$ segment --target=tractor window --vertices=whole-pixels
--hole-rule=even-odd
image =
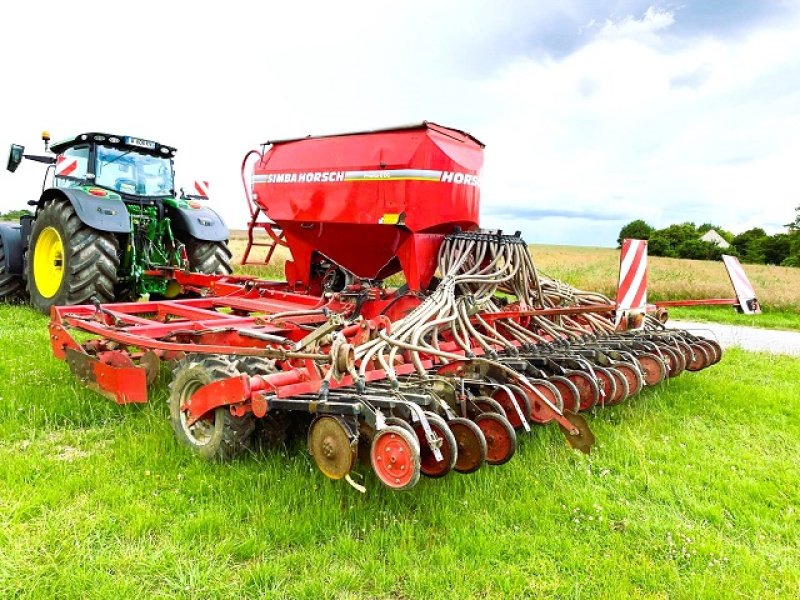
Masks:
[[[78,146],[66,150],[56,158],[54,185],[61,188],[75,187],[84,183],[87,172],[89,156],[89,146]]]
[[[142,196],[150,196],[155,197],[173,195],[173,176],[172,165],[169,159],[139,153],[135,151],[101,146],[97,147],[97,168],[95,184],[123,193]]]

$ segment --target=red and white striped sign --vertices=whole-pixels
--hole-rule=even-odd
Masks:
[[[616,299],[617,307],[617,323],[621,320],[624,314],[630,311],[644,312],[647,304],[647,240],[624,239],[622,243],[620,262],[619,280]]]
[[[205,198],[209,198],[209,182],[205,181],[195,180],[194,185],[196,191],[198,196]]]
[[[55,171],[55,176],[62,177],[70,176],[72,174],[78,169],[78,163],[76,158],[64,156],[65,155],[58,155],[56,160]]]
[[[761,310],[757,300],[755,292],[744,271],[740,262],[736,257],[729,255],[721,255],[737,297],[741,309],[744,314],[761,314]]]

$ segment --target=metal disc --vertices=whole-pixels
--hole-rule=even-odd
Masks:
[[[311,425],[308,435],[308,448],[318,467],[325,476],[333,480],[343,479],[352,469],[357,457],[356,445],[351,443],[351,438],[346,425],[339,419],[327,414],[316,419]]]
[[[666,366],[662,360],[654,354],[648,353],[640,353],[635,356],[641,368],[645,384],[651,386],[658,384],[666,377]]]
[[[594,407],[599,400],[599,387],[597,383],[588,373],[581,371],[569,371],[566,376],[578,389],[580,400],[579,411],[585,411]]]
[[[580,394],[576,385],[566,377],[558,375],[548,377],[548,381],[554,385],[558,390],[563,402],[565,410],[570,410],[576,413],[580,408]]]
[[[492,398],[485,396],[478,396],[472,400],[473,405],[483,413],[494,413],[502,416],[506,416],[505,410],[500,403]]]
[[[630,364],[619,363],[615,365],[615,369],[625,378],[628,388],[628,395],[632,396],[640,392],[644,384],[643,377],[639,370]]]
[[[461,418],[456,418],[447,421],[447,425],[453,434],[457,447],[457,458],[454,470],[463,474],[471,473],[479,469],[486,460],[487,446],[485,438],[479,427],[474,422]]]
[[[483,433],[486,440],[487,448],[486,462],[491,465],[502,465],[509,461],[513,456],[516,450],[516,435],[513,428],[508,420],[503,416],[493,413],[485,413],[476,417],[475,422]]]
[[[415,423],[414,427],[415,435],[420,447],[420,472],[428,478],[440,478],[450,472],[456,464],[457,456],[457,444],[453,434],[442,418],[433,413],[426,412],[425,415],[428,419],[429,426],[433,432],[441,441],[440,449],[443,460],[437,461],[427,441],[423,427],[420,423]]]
[[[553,420],[556,413],[536,394],[532,391],[526,389],[531,406],[530,420],[539,424],[545,424]],[[544,380],[530,380],[532,386],[554,406],[559,410],[563,410],[563,402],[557,388],[549,382]]]
[[[370,455],[373,470],[383,484],[392,489],[399,490],[411,489],[418,482],[420,475],[420,456],[416,448],[417,440],[403,428],[393,426],[389,426],[377,432],[373,438]]]
[[[595,376],[598,381],[601,392],[601,405],[613,404],[617,393],[617,385],[613,375],[603,367],[593,366]]]
[[[520,398],[515,394],[506,388],[497,388],[492,395],[493,400],[499,403],[502,408],[507,419],[515,430],[523,429],[523,421],[512,401],[516,400],[524,415],[530,415],[530,407],[527,401],[527,397],[523,397],[524,401],[520,403]]]
[[[620,371],[616,370],[616,366],[606,368],[606,370],[611,375],[614,380],[615,386],[615,390],[613,398],[611,400],[610,404],[615,405],[622,402],[630,396],[627,381]]]
[[[693,354],[692,359],[687,365],[687,371],[694,372],[701,370],[710,364],[711,359],[708,354],[707,350],[701,345],[693,342],[690,346]]]
[[[720,361],[721,355],[721,350],[718,356],[718,345],[712,344],[710,340],[705,340],[695,342],[702,346],[706,351],[710,361],[706,366],[710,366]]]

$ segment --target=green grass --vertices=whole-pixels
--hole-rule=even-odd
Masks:
[[[712,322],[761,328],[791,330],[800,330],[800,312],[788,310],[774,310],[766,309],[762,315],[745,315],[737,313],[732,307],[714,306],[706,307],[677,307],[669,309],[670,319],[678,319],[705,322]]]
[[[26,308],[0,307],[0,598],[96,598],[339,597],[436,598],[556,596],[563,597],[797,597],[800,592],[800,483],[796,461],[800,448],[800,360],[730,351],[717,366],[698,374],[687,373],[616,408],[604,409],[589,418],[599,443],[590,457],[568,450],[555,427],[538,428],[521,438],[518,455],[504,467],[484,468],[474,475],[422,481],[412,492],[394,493],[382,488],[371,474],[366,475],[367,495],[322,477],[301,445],[223,465],[200,463],[175,443],[167,418],[163,381],[148,405],[120,407],[83,388],[49,352],[45,319]]]

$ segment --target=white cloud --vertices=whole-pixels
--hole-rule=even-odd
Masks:
[[[619,20],[606,19],[599,33],[599,37],[607,39],[636,38],[648,38],[654,34],[667,28],[675,23],[675,16],[672,11],[660,9],[652,6],[647,9],[642,17],[637,19],[634,15],[629,15]]]
[[[16,18],[0,21],[0,51],[6,60],[0,110],[0,147],[16,140],[38,150],[38,131],[48,127],[57,139],[84,130],[108,130],[155,139],[178,146],[178,175],[183,184],[197,176],[211,180],[215,204],[233,225],[242,226],[246,213],[238,171],[243,153],[267,139],[398,124],[429,119],[468,130],[487,143],[483,195],[485,227],[524,228],[527,237],[549,242],[613,244],[617,224],[564,219],[534,220],[500,216],[520,207],[595,213],[599,209],[663,225],[686,218],[715,221],[736,231],[757,224],[788,222],[797,203],[795,173],[800,140],[800,28],[798,15],[752,27],[739,36],[677,35],[683,12],[651,8],[620,19],[588,13],[584,3],[407,2],[401,7],[378,3],[194,3],[190,5],[143,0],[128,10],[102,2],[86,2],[79,11],[63,3],[17,4]],[[21,206],[36,194],[41,181],[37,165],[24,164],[16,174],[0,173],[0,211]],[[579,28],[594,16],[595,25]]]

